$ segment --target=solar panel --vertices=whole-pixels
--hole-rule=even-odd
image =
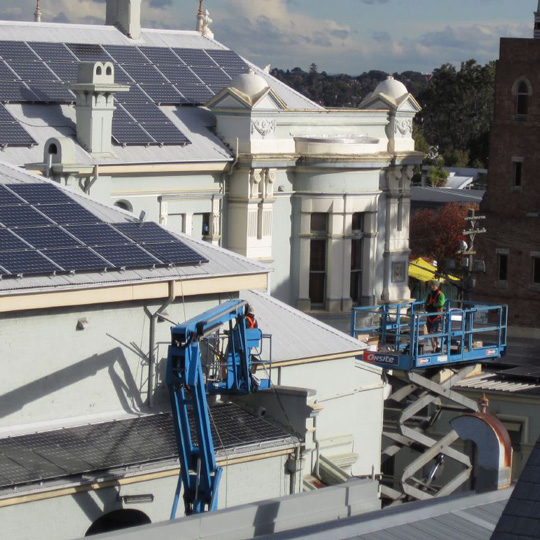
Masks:
[[[249,72],[249,68],[246,64],[244,67],[237,66],[231,67],[222,67],[223,71],[228,74],[231,78],[232,79],[236,76],[245,73]]]
[[[135,120],[126,110],[123,105],[116,103],[116,109],[113,114],[113,122],[120,124],[133,123]]]
[[[218,67],[206,67],[208,66],[200,67],[196,66],[191,68],[197,76],[207,85],[223,85],[223,87],[227,86],[231,81],[230,77],[226,74]]]
[[[128,244],[124,245],[110,246],[94,247],[95,251],[112,263],[114,266],[119,267],[133,268],[138,267],[148,267],[156,264],[160,264],[161,261],[155,259],[138,246],[134,244]]]
[[[60,269],[40,254],[39,252],[31,250],[27,250],[25,251],[12,251],[0,252],[0,266],[5,267],[11,274],[28,274],[45,273],[49,274]]]
[[[141,84],[145,83],[152,84],[167,83],[166,79],[161,74],[155,66],[151,65],[130,64],[121,66],[137,83]]]
[[[115,83],[124,84],[130,85],[130,86],[134,84],[134,82],[133,78],[128,75],[119,65],[115,65],[115,69],[114,76]]]
[[[199,49],[179,48],[173,48],[174,53],[180,58],[189,66],[216,66],[216,63],[206,54],[204,50]]]
[[[174,53],[171,49],[162,47],[139,47],[139,49],[153,64],[161,66],[168,64],[176,64],[183,63]]]
[[[0,184],[0,206],[6,206],[23,204],[25,202],[15,195],[4,186]],[[9,185],[12,186],[16,184]]]
[[[158,144],[169,145],[182,145],[189,144],[190,140],[171,122],[167,121],[167,123],[145,123],[144,128],[156,141]]]
[[[42,204],[61,204],[74,203],[74,199],[70,198],[64,191],[54,185],[47,183],[20,183],[18,184],[10,184],[9,188],[18,195],[24,198],[28,203],[37,205]]]
[[[73,54],[81,61],[111,61],[110,57],[100,45],[94,44],[86,44],[68,43],[66,45]]]
[[[187,99],[175,89],[175,87],[168,83],[157,85],[149,84],[145,84],[141,86],[155,103],[177,105],[177,104],[188,103]]]
[[[40,81],[39,83],[33,82],[28,83],[31,89],[38,97],[39,101],[44,102],[54,102],[67,103],[75,101],[75,95],[60,82],[46,81]]]
[[[144,102],[148,103],[151,102],[150,98],[143,92],[139,86],[134,85],[130,87],[129,91],[116,94],[115,99],[118,103],[125,104],[125,103]]]
[[[130,238],[135,242],[139,244],[179,242],[179,239],[161,227],[157,223],[151,222],[145,222],[141,223],[137,222],[126,222],[112,225],[122,233]]]
[[[34,51],[46,62],[73,62],[76,60],[72,53],[67,49],[63,43],[37,42],[29,42],[28,45]]]
[[[113,140],[118,144],[123,145],[133,145],[137,146],[141,145],[156,144],[156,142],[137,122],[127,123],[118,123],[113,120],[112,133]]]
[[[0,102],[32,102],[39,101],[39,99],[28,87],[23,81],[0,81]]]
[[[125,109],[138,123],[153,122],[166,122],[168,120],[164,113],[153,103],[127,103],[123,105]]]
[[[63,230],[57,226],[50,226],[46,227],[37,227],[17,229],[17,234],[36,249],[59,248],[63,248],[81,246],[80,242],[73,238]]]
[[[30,247],[18,238],[7,229],[0,229],[0,252],[11,250],[20,250],[27,249]]]
[[[104,49],[112,56],[116,63],[121,64],[139,64],[137,65],[148,63],[148,61],[142,53],[135,47],[128,46],[110,45],[104,45]]]
[[[49,225],[52,223],[38,212],[38,211],[31,207],[26,205],[22,205],[20,206],[9,206],[3,207],[0,213],[0,222],[2,223],[7,227],[33,227],[38,226]]]
[[[76,248],[56,249],[49,249],[44,253],[57,264],[67,271],[102,271],[112,266],[103,260],[87,247],[74,247]]]
[[[2,60],[0,60],[0,80],[4,80],[9,81],[17,80],[17,77],[13,71],[9,69],[8,65]]]
[[[178,65],[164,65],[159,67],[160,72],[171,82],[179,84],[180,86],[185,85],[193,85],[202,84],[202,81],[195,75],[191,69],[186,66]]]
[[[50,62],[48,65],[60,79],[64,82],[76,82],[78,75],[78,63],[68,63]]]
[[[7,61],[32,61],[39,60],[37,56],[24,42],[14,41],[0,41],[0,56]]]
[[[107,224],[103,223],[104,224],[88,225],[80,225],[66,226],[65,229],[76,237],[85,244],[91,247],[96,246],[115,246],[130,243],[130,240],[121,234],[116,230]]]
[[[188,101],[193,104],[201,104],[205,103],[214,96],[214,92],[207,87],[202,85],[198,86],[181,86],[177,85],[177,89],[181,92]]]
[[[61,225],[69,224],[92,223],[99,223],[101,220],[83,207],[77,204],[52,204],[48,205],[43,205],[39,207],[39,210],[52,220]]]
[[[241,67],[245,66],[247,70],[247,65],[245,61],[235,52],[230,50],[219,50],[207,49],[206,52],[221,68],[236,66]]]
[[[47,81],[56,81],[57,79],[52,71],[46,67],[45,63],[38,63],[36,62],[32,63],[10,62],[11,69],[15,71],[20,78],[25,81],[38,81],[42,80]]]
[[[2,123],[0,126],[0,146],[32,146],[38,143],[18,124],[12,124]]]
[[[147,251],[167,264],[182,265],[193,265],[208,262],[208,260],[186,245],[178,241],[175,243],[153,244],[148,244],[144,246]]]

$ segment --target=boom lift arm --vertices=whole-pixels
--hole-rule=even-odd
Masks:
[[[173,420],[180,463],[180,473],[171,514],[171,520],[176,517],[179,498],[182,487],[186,515],[214,510],[217,506],[217,495],[222,469],[217,466],[207,399],[207,394],[233,394],[240,395],[270,388],[270,363],[257,360],[262,348],[263,336],[259,328],[247,328],[245,314],[246,301],[232,300],[172,328],[172,336],[169,348],[166,378],[170,396]],[[217,363],[204,366],[201,351],[201,343],[204,339]],[[268,364],[268,378],[258,380],[252,374],[253,368],[262,363]],[[192,436],[189,418],[193,416],[197,440]],[[227,344],[223,351],[218,350],[220,344]]]

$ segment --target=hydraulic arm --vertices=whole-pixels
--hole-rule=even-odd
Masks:
[[[259,328],[249,328],[246,323],[245,302],[241,300],[233,300],[218,306],[171,329],[172,336],[169,348],[166,380],[169,390],[176,438],[180,462],[180,473],[170,519],[176,517],[178,502],[182,487],[186,515],[216,509],[221,470],[217,465],[211,426],[211,418],[206,394],[242,394],[270,388],[270,358],[265,362],[258,359],[262,350],[263,336]],[[257,378],[254,374],[258,366],[263,364],[267,367],[266,378]],[[196,439],[190,426],[190,417],[193,421]],[[203,347],[206,354],[204,360],[202,352]]]

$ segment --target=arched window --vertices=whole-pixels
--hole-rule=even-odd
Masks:
[[[529,102],[532,91],[530,84],[525,80],[521,80],[515,86],[516,106],[516,114],[522,116],[527,116],[529,109]]]
[[[132,206],[128,201],[124,200],[119,200],[114,203],[114,206],[121,208],[124,210],[131,212],[133,211],[133,207]]]
[[[116,510],[102,516],[95,521],[85,534],[86,537],[98,534],[127,528],[151,523],[151,521],[147,515],[140,511],[136,510],[124,510]]]

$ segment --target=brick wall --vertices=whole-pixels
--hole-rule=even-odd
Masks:
[[[487,216],[486,223],[487,233],[479,236],[475,246],[478,252],[477,258],[486,260],[486,274],[478,276],[475,298],[509,305],[510,324],[522,326],[540,326],[540,286],[533,284],[533,254],[540,253],[540,217],[531,217],[531,213],[540,215],[540,40],[530,39],[502,39],[496,77],[495,102],[495,113],[490,136],[490,155],[487,192],[480,210]],[[516,82],[527,79],[531,86],[527,115],[516,115]],[[508,272],[506,281],[499,281],[499,275],[497,249],[508,251]],[[521,186],[516,186],[515,162],[519,162],[521,169]]]

